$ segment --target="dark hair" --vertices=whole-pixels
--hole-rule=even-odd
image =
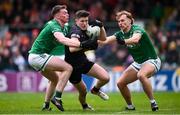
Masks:
[[[78,10],[75,14],[75,19],[78,19],[82,17],[87,17],[91,14],[87,11],[85,10]]]
[[[127,11],[123,10],[124,11],[117,12],[116,15],[116,20],[118,20],[122,15],[126,15],[128,19],[129,18],[131,20],[131,24],[135,23],[134,22],[134,18],[133,18],[131,13]]]
[[[55,14],[56,14],[62,9],[67,9],[67,6],[65,5],[55,5],[52,9],[50,15],[51,18],[54,18]]]

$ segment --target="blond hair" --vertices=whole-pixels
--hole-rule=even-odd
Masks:
[[[135,23],[134,22],[134,18],[133,18],[131,13],[127,11],[123,10],[124,11],[120,11],[116,13],[116,20],[120,20],[119,19],[122,15],[126,15],[128,19],[129,18],[131,20],[131,24]]]

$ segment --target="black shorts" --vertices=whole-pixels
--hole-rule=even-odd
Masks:
[[[73,71],[69,79],[69,80],[72,84],[76,84],[80,82],[82,78],[82,74],[84,74],[88,73],[94,64],[94,63],[90,61],[85,61],[87,62],[81,63],[82,64],[75,67],[73,67]]]

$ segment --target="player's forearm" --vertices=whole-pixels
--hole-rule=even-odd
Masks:
[[[101,27],[100,29],[100,33],[99,40],[104,41],[106,40],[106,35],[107,37],[105,29],[103,28],[105,27]]]
[[[99,46],[103,46],[109,44],[111,44],[116,41],[110,41],[112,40],[107,38],[105,41],[98,40],[98,44]]]
[[[127,39],[125,39],[125,44],[137,44],[141,38],[141,34],[134,34],[131,38]]]
[[[80,47],[80,42],[78,41],[67,38],[61,33],[59,32],[55,32],[54,35],[60,43],[61,43],[68,46],[73,47]]]
[[[113,36],[108,36],[105,41],[105,44],[111,44],[115,42],[116,42],[116,36],[112,35]]]
[[[80,42],[78,41],[72,40],[68,38],[64,38],[59,41],[65,45],[72,47],[80,47]]]

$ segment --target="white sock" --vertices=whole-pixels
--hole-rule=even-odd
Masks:
[[[128,105],[126,106],[130,109],[133,109],[134,107],[134,105],[130,104],[132,105]]]
[[[56,98],[54,99],[60,100],[63,98],[54,97]]]
[[[156,101],[153,99],[150,100],[151,103],[155,103]]]

